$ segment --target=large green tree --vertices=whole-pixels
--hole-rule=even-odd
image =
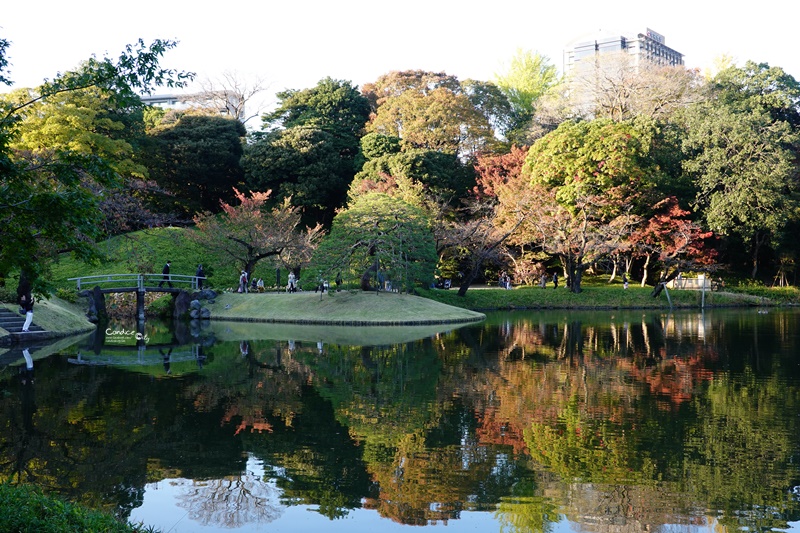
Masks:
[[[382,193],[370,193],[361,196],[348,208],[336,215],[330,234],[322,241],[312,262],[319,275],[327,279],[332,279],[340,272],[345,279],[358,279],[364,291],[374,288],[379,280],[391,281],[394,289],[411,290],[418,285],[428,286],[432,281],[437,259],[429,218],[423,210],[401,200]]]
[[[718,234],[729,236],[736,235],[749,245],[752,278],[758,275],[759,256],[763,246],[776,241],[797,208],[797,169],[794,152],[788,147],[797,141],[797,135],[786,122],[774,122],[766,112],[756,110],[737,112],[728,107],[720,107],[707,103],[696,107],[687,116],[687,134],[684,141],[684,148],[688,156],[684,164],[686,171],[694,177],[699,190],[695,204],[701,209],[708,227]]]
[[[38,153],[14,148],[14,143],[20,134],[20,124],[29,106],[78,91],[96,90],[109,99],[112,109],[126,109],[141,106],[140,92],[148,93],[156,86],[182,87],[192,74],[161,68],[158,63],[162,55],[177,44],[171,41],[156,40],[148,46],[140,39],[137,44],[127,46],[118,58],[92,58],[82,63],[77,69],[60,74],[36,88],[23,99],[4,99],[0,104],[0,258],[0,278],[4,278],[12,271],[20,269],[37,285],[37,279],[59,252],[70,250],[83,258],[91,258],[95,254],[94,239],[101,234],[103,213],[97,208],[100,201],[93,184],[109,187],[119,183],[118,174],[107,153],[96,153],[92,150],[77,150],[66,144],[54,150]],[[11,84],[2,70],[7,64],[5,57],[9,42],[0,39],[0,81]]]
[[[525,220],[511,240],[518,244],[531,243],[561,261],[573,292],[581,292],[582,273],[595,263],[615,251],[630,231],[631,214],[643,208],[645,200],[652,198],[654,184],[661,180],[662,169],[649,156],[653,139],[652,124],[599,120],[567,122],[536,142],[528,152],[521,174],[521,180],[511,180],[498,188],[498,199],[507,224],[516,224],[519,217],[524,216]]]
[[[151,176],[165,189],[170,192],[171,210],[179,211],[188,216],[205,211],[219,212],[221,201],[232,201],[232,188],[243,186],[244,174],[241,162],[243,151],[243,139],[247,133],[242,123],[233,118],[200,114],[185,114],[173,123],[161,125],[151,132],[154,156],[149,163]]]
[[[336,210],[344,205],[347,189],[356,171],[356,159],[359,149],[359,142],[370,111],[368,102],[350,82],[325,78],[312,88],[301,90],[288,90],[277,94],[279,104],[276,110],[263,116],[263,124],[267,133],[255,136],[255,141],[246,148],[244,163],[248,186],[255,190],[272,189],[274,201],[279,202],[288,197],[292,198],[293,205],[302,208],[305,223],[320,221],[329,226]]]
[[[721,71],[709,83],[706,98],[683,113],[683,123],[686,130],[683,145],[685,170],[695,181],[697,188],[696,206],[700,209],[709,228],[720,235],[738,237],[749,247],[751,268],[750,275],[755,279],[759,270],[759,258],[765,246],[777,245],[787,224],[796,218],[799,169],[796,155],[800,141],[800,84],[781,69],[748,62],[743,68],[731,66]]]

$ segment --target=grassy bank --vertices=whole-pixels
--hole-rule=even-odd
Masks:
[[[51,297],[50,299],[37,301],[34,307],[34,315],[33,320],[35,324],[39,325],[47,331],[61,335],[68,335],[84,333],[93,330],[95,326],[87,320],[82,303],[73,304],[56,297]],[[17,312],[19,306],[15,304],[5,303],[0,304],[13,312]],[[7,335],[6,331],[0,328],[0,336]]]
[[[485,289],[469,289],[464,297],[458,297],[456,289],[444,290],[433,289],[420,291],[421,296],[449,305],[476,310],[503,309],[604,309],[637,308],[649,309],[670,307],[667,295],[664,291],[656,298],[651,297],[652,287],[631,286],[626,290],[620,285],[587,285],[580,294],[574,294],[562,287],[555,289],[551,285],[544,289],[536,287],[523,287],[507,290],[497,288]],[[705,292],[705,303],[707,307],[767,305],[771,303],[765,296],[728,292]],[[703,296],[700,291],[669,291],[674,308],[697,308],[701,306]]]
[[[208,307],[211,311],[212,318],[245,321],[305,323],[340,325],[398,325],[458,323],[478,321],[484,318],[482,314],[416,296],[393,293],[366,293],[359,291],[342,291],[322,294],[311,292],[303,292],[291,294],[285,292],[240,294],[236,293],[223,293]]]
[[[29,486],[13,486],[2,482],[0,489],[0,531],[9,532],[29,532],[72,533],[78,531],[112,532],[129,533],[156,530],[138,527],[121,522],[112,516],[101,512],[87,509],[43,494],[39,489]]]

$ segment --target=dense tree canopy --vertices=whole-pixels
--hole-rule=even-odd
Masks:
[[[401,138],[405,148],[424,149],[452,153],[464,158],[496,142],[493,123],[497,123],[504,107],[502,93],[491,89],[490,84],[460,83],[456,77],[445,74],[420,71],[391,72],[383,76],[374,83],[365,85],[363,91],[373,105],[374,114],[367,127],[368,131]]]
[[[750,246],[751,276],[755,278],[758,272],[759,254],[765,244],[776,243],[791,218],[796,216],[798,181],[798,172],[796,152],[800,142],[797,120],[800,91],[796,82],[781,71],[749,63],[744,70],[732,67],[720,72],[710,88],[711,98],[695,104],[683,114],[685,131],[683,142],[685,171],[693,178],[698,190],[696,204],[701,210],[710,229],[722,235],[737,235]]]
[[[243,150],[242,141],[247,132],[242,123],[232,118],[199,114],[185,114],[174,123],[161,126],[151,133],[154,143],[154,157],[150,164],[151,176],[163,187],[170,192],[175,203],[172,209],[182,211],[189,216],[202,211],[218,211],[220,200],[228,201],[232,199],[232,187],[242,187],[244,176],[241,163]]]
[[[356,171],[356,157],[359,151],[359,141],[370,112],[368,102],[350,82],[325,78],[312,89],[283,91],[277,95],[280,101],[277,109],[263,116],[264,125],[268,133],[256,136],[255,142],[247,147],[244,162],[248,185],[255,190],[273,190],[275,202],[291,197],[294,205],[302,208],[305,223],[321,222],[326,226],[330,224],[335,210],[344,204],[347,188]]]
[[[362,287],[366,290],[374,288],[383,281],[390,281],[394,289],[411,290],[418,285],[428,286],[432,281],[437,258],[430,221],[422,210],[399,199],[380,193],[369,193],[361,196],[348,208],[336,216],[330,233],[322,242],[312,261],[320,276],[330,280],[340,273],[347,280],[359,279]]]
[[[528,133],[535,111],[538,100],[559,82],[558,72],[556,68],[547,57],[531,51],[518,50],[504,72],[495,75],[495,83],[506,97],[511,109],[509,129],[505,136],[512,142],[528,144]]]
[[[118,183],[118,174],[115,167],[121,160],[118,156],[109,161],[107,152],[94,153],[89,145],[73,146],[66,142],[40,152],[16,149],[14,143],[20,133],[19,127],[27,108],[65,94],[86,91],[97,91],[107,99],[108,109],[127,109],[142,105],[138,92],[148,92],[155,86],[181,87],[192,75],[159,67],[159,60],[164,53],[175,46],[175,42],[158,40],[149,45],[140,40],[137,44],[128,46],[116,60],[107,57],[87,59],[78,69],[61,74],[28,93],[29,97],[2,101],[0,111],[0,167],[3,179],[0,184],[0,275],[3,279],[11,270],[22,269],[33,282],[58,252],[70,250],[84,258],[93,256],[95,239],[102,231],[102,216],[93,184],[108,187]],[[7,65],[5,54],[9,42],[2,40],[0,67]],[[86,119],[87,115],[75,109],[76,115]],[[108,128],[111,139],[118,137]],[[3,75],[5,84],[10,81]]]

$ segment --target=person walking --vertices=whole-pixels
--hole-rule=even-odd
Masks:
[[[163,277],[161,281],[158,286],[160,289],[166,282],[171,289],[173,286],[171,283],[169,274],[170,274],[171,261],[168,260],[162,270]]]
[[[202,264],[199,264],[196,271],[197,285],[198,290],[202,290],[203,286],[203,282],[205,278],[205,275],[204,270]]]
[[[24,312],[26,317],[25,321],[22,327],[22,332],[28,332],[33,318],[33,310],[34,300],[31,293],[29,291],[27,294],[23,294],[20,298],[19,304]]]
[[[240,275],[239,282],[239,287],[238,292],[241,293],[247,293],[248,291],[248,281],[247,272],[243,270]]]
[[[628,289],[629,284],[628,279],[626,273],[623,273],[622,278],[623,283],[623,287],[624,289]]]
[[[555,289],[559,288],[558,287],[558,277],[557,272],[554,272],[552,279],[553,280],[554,288]]]

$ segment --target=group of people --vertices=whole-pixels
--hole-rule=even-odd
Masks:
[[[265,285],[262,278],[251,278],[246,270],[242,270],[239,276],[239,280],[237,292],[241,293],[256,292],[260,293],[265,292]],[[171,288],[173,287],[170,274],[171,266],[171,261],[168,260],[162,270],[162,279],[157,286],[162,287],[166,284]],[[290,271],[288,275],[288,280],[286,288],[287,292],[299,292],[299,281],[294,272]],[[205,271],[202,264],[199,264],[196,271],[195,276],[197,279],[197,289],[202,290],[204,281],[206,277]],[[320,280],[315,292],[321,290],[324,292],[328,290],[328,281]],[[339,290],[343,280],[340,272],[338,273],[335,280],[336,289]]]
[[[542,273],[539,284],[542,289],[546,288],[548,278],[546,273]],[[557,272],[554,272],[552,278],[552,282],[555,290],[558,288],[558,282],[559,280]]]
[[[171,281],[170,271],[171,269],[171,260],[167,260],[162,270],[162,279],[157,286],[160,288],[166,283],[169,288],[173,288]],[[202,290],[203,286],[203,283],[206,278],[204,269],[202,264],[198,264],[197,270],[195,275],[197,279],[197,286],[198,290]]]

